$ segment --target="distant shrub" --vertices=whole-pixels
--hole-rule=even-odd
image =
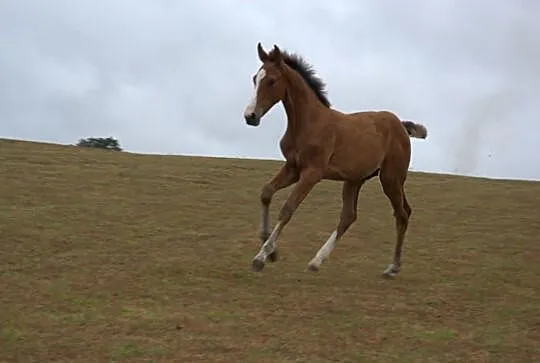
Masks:
[[[76,145],[76,146],[80,147],[97,148],[116,151],[122,151],[118,140],[112,137],[102,138],[95,138],[91,137],[91,138],[80,139]]]

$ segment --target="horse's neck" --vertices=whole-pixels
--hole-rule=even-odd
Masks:
[[[305,131],[314,120],[313,114],[317,109],[316,105],[318,101],[312,91],[302,78],[292,70],[288,70],[288,76],[287,74],[288,84],[286,94],[282,101],[287,115],[287,128],[286,133],[295,138]],[[311,107],[306,107],[307,104]]]

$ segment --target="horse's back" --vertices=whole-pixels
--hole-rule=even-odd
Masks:
[[[384,110],[380,111],[360,111],[347,114],[347,118],[351,119],[351,123],[358,132],[356,134],[362,134],[362,141],[369,145],[376,148],[384,155],[382,159],[403,159],[403,162],[408,164],[410,156],[410,138],[399,117],[393,112]],[[371,139],[376,140],[377,147],[366,139]]]
[[[365,111],[356,116],[361,119],[371,119],[374,124],[376,129],[383,135],[384,141],[385,156],[381,166],[382,168],[386,168],[392,164],[392,169],[403,171],[405,174],[410,162],[411,146],[409,134],[403,125],[402,121],[395,113],[388,111]]]
[[[352,126],[364,132],[369,134],[368,130],[376,130],[377,134],[381,135],[386,139],[391,139],[396,138],[406,140],[405,143],[409,142],[409,137],[403,126],[400,118],[393,112],[384,110],[382,111],[376,111],[369,110],[365,111],[360,111],[342,114],[344,120],[350,121],[349,127],[343,126],[347,128]]]
[[[400,118],[394,113],[390,111],[383,110],[379,111],[369,110],[364,111],[359,111],[346,114],[348,116],[363,123],[368,122],[372,122],[378,124],[400,124],[401,122]]]

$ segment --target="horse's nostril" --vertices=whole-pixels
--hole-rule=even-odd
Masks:
[[[248,125],[257,126],[259,121],[257,115],[253,112],[254,113],[246,114],[245,117],[246,122]]]

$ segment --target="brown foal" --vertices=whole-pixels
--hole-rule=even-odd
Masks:
[[[427,138],[427,131],[424,126],[410,121],[401,121],[395,114],[385,111],[372,111],[345,113],[332,109],[326,95],[325,86],[321,79],[315,76],[313,69],[300,56],[282,51],[276,46],[268,54],[258,42],[257,51],[262,65],[253,77],[254,95],[244,114],[246,123],[251,126],[258,126],[262,117],[279,101],[283,103],[287,117],[287,129],[280,142],[280,147],[286,161],[276,175],[262,188],[261,197],[262,208],[260,237],[263,244],[251,263],[255,271],[263,270],[266,259],[277,261],[277,239],[295,211],[315,185],[323,179],[343,181],[341,216],[336,228],[309,263],[309,270],[317,271],[324,260],[328,259],[337,242],[357,218],[357,202],[360,189],[366,181],[378,175],[383,189],[393,208],[396,226],[396,242],[392,264],[384,271],[383,276],[392,277],[400,271],[402,248],[411,212],[411,208],[405,195],[404,186],[410,162],[411,148],[409,137]],[[270,233],[269,222],[269,207],[273,196],[277,191],[297,183],[281,209],[274,229]]]

